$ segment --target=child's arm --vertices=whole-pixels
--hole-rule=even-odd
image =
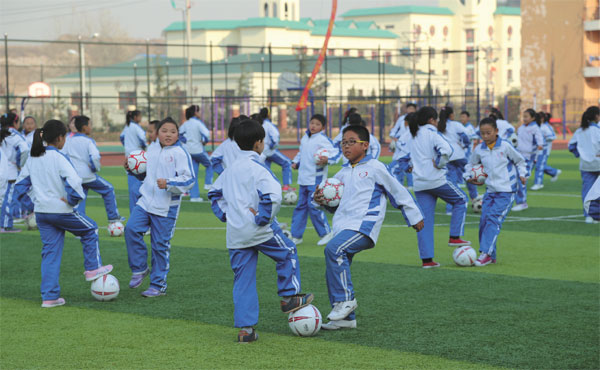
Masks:
[[[201,135],[201,140],[203,145],[209,142],[210,133],[204,123],[200,122],[199,126],[199,130]]]
[[[223,222],[227,221],[226,215],[227,207],[227,202],[223,197],[222,180],[225,177],[221,174],[213,184],[209,192],[208,193],[208,197],[211,201],[211,208],[216,217]]]
[[[481,164],[481,158],[480,154],[476,148],[471,154],[469,161],[464,167],[463,175],[462,175],[464,180],[473,184],[478,185],[483,185],[483,183],[479,183],[475,179],[471,177],[471,169],[479,164]]]
[[[376,182],[383,187],[389,200],[393,207],[400,209],[408,225],[411,226],[419,231],[422,227],[421,223],[425,219],[420,209],[412,195],[406,188],[399,183],[397,179],[393,176],[383,167],[376,172]]]
[[[375,136],[371,134],[370,140],[371,138],[369,145],[371,149],[371,155],[373,159],[378,159],[380,155],[381,151],[381,146],[379,142]]]
[[[256,185],[259,197],[259,201],[255,216],[255,223],[259,226],[264,226],[271,223],[279,211],[282,199],[281,186],[279,182],[274,177],[272,173],[265,168],[265,172],[258,180]]]
[[[223,171],[224,170],[223,163],[223,144],[226,142],[223,142],[213,151],[210,157],[211,164],[214,171],[218,173],[220,175]]]
[[[432,135],[434,143],[433,142],[434,149],[436,153],[436,157],[434,159],[434,164],[436,168],[440,169],[444,167],[447,163],[452,155],[453,151],[452,147],[448,142],[442,135],[439,131],[436,135]]]
[[[578,132],[577,130],[571,139],[568,144],[568,150],[577,158],[581,157],[580,156],[579,151],[578,153],[577,144]]]
[[[16,199],[20,201],[23,196],[29,191],[32,185],[28,166],[24,166],[21,170],[18,177],[16,181],[14,190]]]
[[[174,155],[175,159],[175,170],[176,176],[166,179],[166,190],[174,194],[180,194],[184,193],[192,187],[195,181],[195,176],[192,168],[191,159],[188,153],[179,147],[180,150],[175,151]],[[158,179],[159,181],[163,179]]]
[[[515,164],[522,183],[525,184],[529,175],[527,171],[526,161],[524,157],[511,145],[506,145],[507,151],[507,158]]]
[[[298,169],[300,165],[300,161],[302,146],[301,144],[297,153],[292,161],[292,168],[297,169]]]
[[[538,151],[539,150],[543,149],[542,144],[543,146],[544,140],[541,129],[536,125],[534,134],[537,146]]]
[[[100,153],[94,141],[90,139],[90,142],[88,146],[89,164],[90,168],[92,172],[98,172],[100,169],[101,165],[100,161],[101,157]]]
[[[137,135],[139,143],[142,149],[145,150],[146,148],[146,134],[144,130],[141,127],[137,126],[136,127],[137,131]]]
[[[186,130],[187,127],[184,123],[179,129],[179,140],[183,143],[187,143]]]
[[[328,137],[324,136],[323,144],[323,148],[324,148],[329,152],[328,156],[327,163],[324,164],[332,165],[336,163],[339,159],[341,155],[341,149],[338,148],[334,146],[332,142]]]
[[[82,200],[85,198],[85,194],[81,185],[82,181],[72,165],[65,157],[59,156],[59,162],[58,166],[59,172],[59,176],[62,178],[66,193],[67,193],[67,197],[65,200],[68,204],[74,207]]]
[[[124,146],[125,132],[125,130],[123,130],[120,135],[119,138],[120,141],[123,146]]]

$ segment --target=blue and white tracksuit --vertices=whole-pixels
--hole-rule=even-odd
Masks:
[[[467,196],[462,190],[447,179],[446,163],[453,153],[452,147],[435,126],[429,124],[419,127],[417,134],[409,142],[409,150],[413,166],[414,190],[417,201],[424,215],[424,229],[418,233],[418,243],[420,259],[434,258],[434,231],[436,202],[438,197],[453,205],[450,228],[450,236],[458,237],[463,235],[467,204]]]
[[[492,259],[496,259],[496,248],[498,235],[505,219],[512,206],[520,179],[518,174],[527,172],[525,159],[513,146],[510,142],[498,137],[492,149],[484,142],[476,147],[471,156],[468,167],[472,167],[479,164],[483,165],[484,171],[488,176],[485,182],[487,189],[483,199],[479,230],[479,252],[488,254]],[[464,174],[467,179],[468,174]]]
[[[300,268],[296,248],[293,242],[284,236],[275,218],[281,206],[282,196],[281,185],[272,173],[261,163],[259,154],[253,151],[242,151],[241,155],[218,177],[208,194],[214,214],[223,222],[226,222],[226,244],[229,251],[231,267],[234,273],[233,298],[234,302],[234,319],[235,327],[250,327],[258,324],[259,304],[256,286],[256,268],[259,251],[276,261],[278,295],[282,297],[292,296],[301,293]]]
[[[241,154],[241,150],[235,141],[227,137],[211,154],[210,159],[212,167],[214,172],[220,174]]]
[[[368,155],[354,166],[347,162],[334,177],[344,183],[344,191],[339,204],[336,208],[325,207],[334,213],[333,220],[333,232],[335,236],[328,242],[324,252],[326,265],[326,277],[330,303],[342,302],[354,299],[354,291],[351,276],[350,266],[354,255],[361,251],[375,246],[385,216],[388,198],[393,207],[401,209],[408,225],[412,226],[423,220],[423,216],[416,202],[410,193],[391,174],[383,163]],[[354,311],[346,319],[354,320]]]
[[[542,146],[544,141],[540,128],[534,120],[528,124],[524,124],[519,127],[517,131],[518,132],[517,141],[518,139],[517,149],[521,155],[526,159],[526,173],[519,173],[519,176],[527,177],[528,178],[534,165],[538,150],[537,146]],[[524,185],[520,182],[518,182],[518,190],[515,198],[516,204],[524,204],[527,200],[527,184]]]
[[[166,291],[167,285],[167,275],[170,269],[170,241],[173,236],[181,202],[181,195],[192,187],[195,180],[191,157],[178,141],[173,145],[164,147],[159,144],[149,146],[146,155],[147,163],[146,176],[140,188],[141,195],[125,227],[125,239],[127,248],[129,265],[133,274],[143,274],[148,270],[147,260],[148,250],[143,238],[146,231],[150,228],[151,232],[152,266],[150,277],[150,286],[162,292]],[[157,184],[157,179],[167,179],[167,189],[160,189]]]
[[[213,176],[213,168],[209,157],[204,148],[204,145],[209,142],[210,133],[206,126],[199,118],[194,116],[182,124],[179,130],[180,139],[183,143],[184,148],[189,152],[192,158],[193,162],[194,173],[196,177],[196,181],[190,192],[190,198],[199,198],[200,196],[198,182],[198,172],[199,164],[202,164],[205,168],[205,177],[204,182],[205,186],[209,186],[212,184]]]
[[[389,135],[391,139],[397,139],[401,137],[403,135],[404,131],[408,130],[408,126],[407,128],[405,121],[406,115],[407,114],[399,116],[399,117],[395,124],[390,131]]]
[[[24,135],[25,139],[29,147],[30,149],[31,147],[33,142],[33,138],[34,136],[35,130],[25,134]]]
[[[592,186],[587,194],[584,199],[584,209],[586,213],[596,221],[600,220],[600,177],[598,177]]]
[[[588,128],[584,129],[581,128],[577,129],[569,143],[568,149],[577,157],[580,158],[580,169],[582,180],[582,200],[584,200],[596,180],[600,175],[600,127],[598,123],[592,123]],[[584,208],[584,216],[590,216]]]
[[[499,137],[504,140],[508,140],[511,136],[512,134],[516,132],[514,126],[507,121],[502,119],[499,119],[495,121],[498,129],[498,137]],[[481,135],[478,127],[476,130],[475,128],[475,133],[479,138]]]
[[[124,147],[125,157],[127,158],[131,152],[138,150],[146,150],[146,136],[144,131],[138,123],[131,121],[123,130],[120,136],[120,140]],[[131,171],[127,171],[128,179],[129,203],[130,215],[133,210],[140,196],[140,190],[139,190],[143,180],[143,175],[134,175]]]
[[[100,153],[93,139],[82,133],[75,133],[64,146],[63,151],[70,159],[77,172],[82,179],[82,186],[84,190],[85,198],[78,204],[77,211],[81,214],[85,214],[85,210],[87,195],[89,189],[93,190],[102,196],[109,222],[114,221],[119,221],[121,217],[118,211],[114,188],[111,184],[96,173],[100,170]]]
[[[20,211],[22,206],[29,212],[33,211],[33,205],[27,196],[22,197],[22,203],[15,197],[14,190],[14,186],[20,170],[25,164],[29,155],[29,147],[26,142],[25,137],[13,127],[9,128],[10,135],[4,138],[0,147],[7,162],[7,171],[2,176],[6,178],[7,183],[5,191],[2,195],[2,207],[0,211],[0,228],[5,228],[9,229],[13,227],[13,220],[16,215],[20,215]]]
[[[404,177],[406,176],[408,188],[413,186],[413,179],[412,172],[408,172],[412,167],[408,145],[410,138],[412,137],[409,130],[404,130],[401,136],[396,140],[393,143],[395,150],[394,149],[392,160],[388,167],[393,174],[401,184],[404,184]]]
[[[265,119],[263,122],[263,127],[265,131],[264,150],[260,157],[264,159],[265,165],[270,169],[273,162],[282,167],[282,171],[283,185],[290,185],[292,182],[292,177],[291,160],[277,149],[280,141],[280,135],[276,126],[269,120]]]
[[[447,179],[455,185],[460,185],[463,181],[463,175],[467,161],[466,155],[466,151],[471,142],[467,129],[459,122],[448,119],[445,133],[442,133],[452,147],[453,153],[447,165]],[[452,206],[447,203],[446,208],[447,213],[451,212]]]
[[[325,213],[312,203],[313,196],[317,186],[327,179],[327,165],[322,167],[318,167],[315,162],[314,155],[319,149],[327,149],[329,153],[329,159],[328,164],[334,164],[339,155],[338,149],[334,148],[332,141],[322,132],[311,134],[308,130],[301,140],[300,148],[293,161],[298,164],[298,176],[299,194],[296,207],[293,212],[291,227],[291,233],[294,238],[300,239],[305,231],[308,213],[318,235],[322,237],[331,232]]]
[[[551,152],[552,146],[552,142],[556,139],[556,135],[554,129],[548,122],[544,122],[540,127],[544,140],[543,149],[539,152],[536,163],[534,176],[535,184],[543,184],[543,175],[546,174],[550,176],[556,176],[557,170],[547,164],[548,159]]]
[[[85,215],[79,214],[74,208],[84,197],[84,193],[81,183],[81,179],[67,157],[56,148],[52,146],[47,146],[45,153],[38,157],[30,157],[22,169],[16,182],[15,191],[18,197],[23,197],[27,192],[31,192],[34,203],[35,216],[42,243],[41,278],[41,295],[43,300],[53,300],[60,297],[60,291],[59,278],[65,230],[79,237],[83,248],[84,266],[85,271],[94,270],[102,266],[98,242],[98,233],[96,223]]]
[[[473,142],[479,139],[479,137],[474,126],[468,121],[464,126],[468,136],[470,140],[469,144],[465,150],[465,157],[468,163],[473,149]],[[477,186],[471,183],[466,182],[466,185],[468,190],[468,194],[472,201],[479,196]],[[463,170],[463,174],[468,169],[464,168]]]

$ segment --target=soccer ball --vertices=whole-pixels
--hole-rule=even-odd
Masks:
[[[479,183],[484,183],[485,181],[488,176],[484,171],[484,169],[483,165],[479,165],[474,167],[471,169],[470,177]]]
[[[465,267],[472,266],[477,258],[476,252],[472,247],[468,246],[462,246],[455,249],[452,256],[454,261],[458,266]]]
[[[289,326],[292,332],[297,335],[303,337],[314,336],[320,330],[322,323],[322,318],[318,309],[314,306],[310,304],[302,308],[289,314],[288,321]]]
[[[127,165],[129,169],[133,174],[137,175],[142,174],[146,172],[146,163],[147,163],[145,155],[145,151],[141,150],[137,150],[131,152],[127,158]]]
[[[323,148],[322,148],[318,150],[313,156],[316,165],[319,161],[320,161],[321,157],[329,157],[329,153],[327,149]]]
[[[319,186],[318,190],[322,193],[325,200],[327,206],[331,207],[335,207],[339,205],[341,198],[343,194],[344,185],[339,179],[333,178],[328,178],[323,184]]]
[[[283,203],[287,205],[292,205],[296,203],[298,198],[297,194],[295,192],[291,191],[287,192],[286,192],[283,197]]]
[[[516,133],[512,133],[508,139],[511,144],[516,148],[518,144],[517,134]]]
[[[25,223],[28,229],[29,230],[33,230],[37,228],[37,226],[36,217],[34,213],[32,213],[25,218]]]
[[[480,199],[479,197],[472,200],[472,205],[471,203],[472,208],[475,213],[481,213],[482,211],[482,205],[483,201],[481,197]]]
[[[110,222],[107,228],[110,235],[110,236],[114,237],[118,237],[122,235],[124,231],[124,228],[123,224],[119,221],[115,221],[117,222]]]
[[[93,281],[91,285],[91,293],[94,298],[100,301],[107,301],[115,299],[118,295],[120,290],[119,283],[116,277],[110,274],[106,274]]]

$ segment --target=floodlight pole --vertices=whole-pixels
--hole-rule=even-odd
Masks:
[[[191,0],[186,0],[185,15],[186,13],[186,37],[187,59],[188,85],[188,89],[190,98],[190,103],[192,103],[192,98],[191,100],[193,94],[192,89],[192,61],[190,49],[191,39],[191,17],[190,13],[191,5]]]
[[[9,74],[8,53],[8,44],[7,33],[5,33],[4,36],[5,61],[5,65],[6,85],[6,96],[5,94],[6,102],[6,112],[10,112],[10,105],[9,107],[10,102],[9,95]]]
[[[85,93],[85,83],[84,81],[85,77],[83,68],[84,64],[84,48],[81,40],[81,36],[78,36],[78,41],[79,63],[80,86],[80,102],[79,106],[80,110],[79,114],[82,115],[84,114],[84,106],[83,101]]]

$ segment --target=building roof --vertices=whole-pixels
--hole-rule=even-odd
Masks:
[[[521,15],[521,11],[520,7],[513,7],[499,6],[501,7],[497,7],[495,13],[494,11],[494,15],[512,15],[519,16]]]
[[[191,21],[191,30],[229,30],[241,28],[260,27],[284,28],[296,30],[310,30],[310,27],[306,23],[297,21],[285,21],[278,18],[264,17],[257,17],[244,20],[213,20]],[[163,30],[164,32],[177,31],[181,31],[185,30],[185,26],[184,22],[173,22],[168,27]]]
[[[412,13],[417,14],[444,15],[451,15],[455,14],[448,8],[444,7],[418,6],[406,5],[405,6],[383,7],[374,8],[352,9],[343,14],[342,17],[370,16],[379,15],[408,14]]]

